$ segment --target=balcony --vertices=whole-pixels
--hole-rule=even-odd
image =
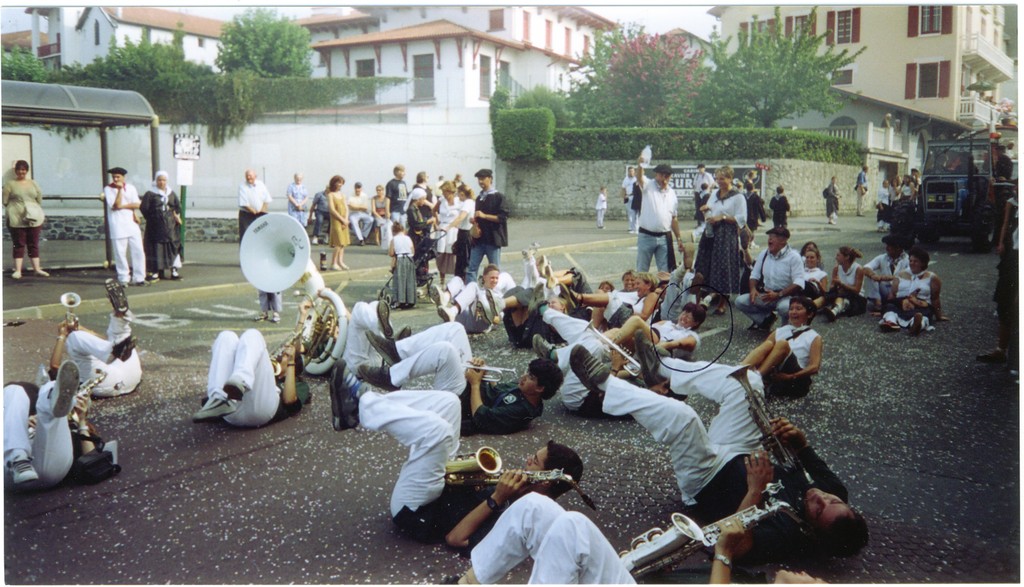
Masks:
[[[56,57],[60,55],[61,51],[60,42],[58,42],[39,46],[37,52],[37,56],[41,59]]]
[[[986,127],[992,122],[998,123],[1002,117],[1002,113],[998,111],[996,105],[978,98],[975,94],[971,96],[961,96],[959,101],[958,112],[958,121],[974,128]]]
[[[837,126],[821,128],[807,128],[803,130],[825,134],[832,137],[846,139],[858,142],[871,152],[903,153],[903,146],[902,135],[898,133],[892,128],[878,127],[869,122],[863,125]]]
[[[971,67],[973,71],[981,75],[986,79],[994,83],[998,83],[1012,79],[1014,75],[1014,69],[1013,60],[994,44],[979,34],[975,34],[961,39],[963,58],[963,62]]]

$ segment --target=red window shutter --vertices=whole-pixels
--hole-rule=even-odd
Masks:
[[[852,11],[852,22],[851,43],[858,43],[860,36],[860,24],[861,8],[854,8]]]
[[[836,15],[835,11],[828,11],[826,17],[826,44],[830,46],[835,44],[835,31]]]
[[[915,63],[907,63],[906,68],[905,95],[905,99],[913,99],[916,97],[917,73],[917,67]]]
[[[938,90],[940,98],[947,98],[950,94],[950,84],[951,62],[947,60],[945,61],[941,61],[939,65],[939,86]]]
[[[953,6],[941,6],[941,34],[945,35],[952,33]]]
[[[908,6],[908,28],[907,37],[918,37],[919,23],[919,6]]]
[[[775,30],[776,26],[776,20],[774,19],[768,19],[767,24],[767,31],[771,34],[773,34]]]
[[[741,23],[740,22],[740,27],[741,31],[745,33],[748,32],[749,27],[749,23],[745,22]]]
[[[793,17],[787,16],[785,19],[785,35],[788,36],[792,35],[793,29]]]
[[[810,34],[815,37],[816,34],[816,23],[817,15],[815,11],[808,17],[811,20],[810,25]]]

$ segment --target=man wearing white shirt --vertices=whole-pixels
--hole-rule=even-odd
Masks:
[[[701,185],[706,184],[710,190],[716,183],[714,175],[707,171],[704,162],[697,165],[697,171],[693,185],[695,193],[699,193],[701,190]]]
[[[669,233],[674,234],[680,251],[683,250],[676,213],[678,201],[674,190],[668,185],[673,171],[669,165],[661,164],[655,167],[655,182],[648,182],[645,177],[641,158],[638,162],[636,181],[642,191],[641,209],[638,216],[637,261],[636,271],[649,271],[652,256],[655,260],[658,271],[670,271],[675,267],[669,268]]]
[[[783,324],[788,323],[789,297],[802,291],[804,284],[803,262],[799,254],[788,246],[789,230],[783,227],[777,227],[768,231],[768,248],[756,259],[749,282],[749,293],[738,297],[734,305],[754,322],[749,329],[771,330],[777,315],[781,318]]]
[[[347,197],[347,202],[349,214],[349,222],[361,247],[364,245],[366,239],[373,227],[373,219],[370,213],[370,197],[363,191],[361,182],[356,182],[354,187],[355,193]]]
[[[633,209],[632,203],[633,201],[633,187],[636,182],[636,170],[634,166],[628,166],[626,175],[622,183],[622,193],[623,201],[627,209],[628,219],[628,232],[631,234],[636,234],[637,216],[637,211]]]
[[[240,241],[249,225],[258,217],[268,212],[269,203],[273,200],[270,193],[263,182],[257,179],[256,171],[252,169],[245,169],[245,182],[238,187],[239,225],[239,237]]]
[[[107,216],[118,281],[123,285],[143,286],[148,284],[145,280],[145,258],[140,227],[134,212],[141,207],[141,200],[135,187],[125,181],[127,171],[121,167],[115,167],[108,170],[112,180],[110,184],[104,187],[104,196],[107,206]],[[129,273],[129,253],[131,258],[131,273]]]

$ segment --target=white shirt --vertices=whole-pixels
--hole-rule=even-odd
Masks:
[[[709,210],[705,214],[705,218],[724,215],[735,219],[738,227],[742,227],[746,224],[747,216],[747,209],[746,200],[741,193],[737,193],[723,200],[719,200],[719,190],[715,190],[710,197],[708,202]]]
[[[350,207],[350,214],[354,212],[368,214],[370,206],[370,199],[367,193],[362,191],[362,194],[357,196],[353,193],[345,198],[349,206],[355,205],[364,208],[363,210],[354,211]]]
[[[470,230],[472,225],[471,221],[475,214],[476,208],[476,201],[472,199],[467,199],[462,202],[462,211],[466,212],[466,216],[457,228],[460,230]]]
[[[107,213],[111,239],[118,239],[142,235],[139,225],[135,220],[134,209],[119,209],[115,211],[112,207],[116,199],[117,190],[107,185],[104,189],[104,196],[108,206]],[[122,191],[121,205],[140,204],[141,200],[135,187],[126,183]]]
[[[812,343],[821,336],[814,330],[807,327],[800,327],[807,329],[794,338],[790,339],[795,330],[793,326],[788,324],[775,330],[775,342],[787,341],[790,347],[791,354],[795,357],[800,368],[803,369],[807,367],[809,360]]]
[[[696,351],[700,346],[700,338],[699,334],[691,329],[682,326],[675,322],[665,320],[652,325],[652,328],[658,331],[660,342],[670,342],[684,339],[688,337],[692,337],[696,340],[696,344],[693,350]]]
[[[694,181],[694,191],[701,191],[701,185],[707,183],[707,190],[712,190],[716,185],[714,177],[710,172],[707,171],[697,174]]]
[[[622,183],[622,187],[625,191],[625,195],[630,200],[633,196],[632,192],[633,186],[636,182],[636,177],[630,177],[627,175],[624,179]]]
[[[403,233],[395,236],[392,240],[394,247],[394,252],[396,257],[404,255],[413,256],[413,244],[411,239],[407,234]]]
[[[672,219],[676,216],[678,202],[677,197],[673,189],[667,186],[665,190],[661,189],[656,180],[647,180],[644,185],[641,208],[638,218],[638,225],[645,230],[658,233],[670,232]]]
[[[877,204],[883,204],[887,206],[891,205],[891,198],[889,188],[883,187],[879,189],[877,196]]]
[[[238,190],[238,204],[239,208],[244,208],[249,207],[257,213],[261,211],[263,205],[272,201],[271,194],[262,181],[256,180],[255,185],[251,185],[246,182],[241,183]]]
[[[751,274],[751,279],[758,280],[763,280],[765,289],[778,292],[793,284],[803,288],[804,284],[804,274],[805,270],[802,258],[787,244],[777,255],[772,255],[767,249],[758,256]]]
[[[909,271],[909,256],[904,251],[898,259],[891,259],[886,252],[879,255],[863,266],[871,270],[875,275],[884,276],[891,276],[904,271]],[[894,270],[890,265],[895,265]]]
[[[599,192],[595,208],[597,210],[603,210],[607,209],[607,197],[603,192]]]

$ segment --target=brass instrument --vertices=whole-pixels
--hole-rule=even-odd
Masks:
[[[284,353],[288,347],[292,346],[297,342],[301,340],[305,330],[298,330],[292,334],[289,338],[280,345],[269,355],[272,368],[275,378],[279,377],[283,371],[281,363]]]
[[[76,396],[81,396],[88,397],[91,395],[91,391],[107,377],[107,372],[96,370],[95,375],[84,383],[80,384],[78,391],[76,392]]]
[[[504,373],[515,373],[516,369],[503,368],[491,366],[477,366],[470,363],[464,363],[463,366],[466,369],[473,369],[480,370],[484,372],[483,380],[494,383],[498,382]]]
[[[752,419],[761,432],[761,442],[765,449],[772,457],[775,463],[787,470],[801,470],[809,483],[813,482],[810,476],[803,467],[795,453],[777,437],[772,432],[771,418],[767,409],[763,394],[756,392],[752,387],[747,376],[748,366],[742,366],[728,376],[737,380],[745,391],[748,403],[748,409]]]
[[[587,328],[597,335],[600,340],[612,350],[623,356],[626,361],[624,368],[631,376],[636,377],[640,376],[642,369],[641,365],[637,359],[628,351],[618,345],[605,335],[594,327],[593,324],[588,324]]]
[[[446,463],[445,485],[462,486],[478,486],[497,485],[503,472],[501,458],[497,451],[490,447],[483,447],[471,454],[459,455]],[[565,474],[563,469],[553,469],[540,471],[521,471],[527,478],[528,484],[547,482],[565,482],[570,484],[589,508],[596,510],[596,505],[590,497],[583,492],[571,475]]]
[[[77,329],[78,321],[77,317],[72,310],[81,304],[81,299],[80,295],[74,292],[66,292],[60,296],[60,302],[66,309],[65,322],[72,327],[71,330]]]
[[[634,538],[628,550],[620,552],[619,556],[623,564],[633,577],[638,579],[646,575],[673,567],[704,548],[715,546],[725,522],[736,520],[745,529],[751,528],[762,520],[779,512],[785,513],[802,525],[802,521],[789,503],[775,499],[775,495],[783,487],[780,481],[766,485],[764,492],[764,507],[751,506],[733,515],[701,528],[691,518],[675,512],[671,517],[672,526],[665,529],[653,528]]]

